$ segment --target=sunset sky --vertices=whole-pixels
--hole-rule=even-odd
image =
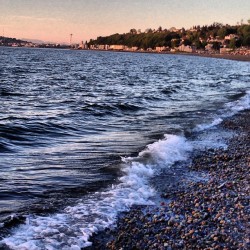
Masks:
[[[69,43],[69,39],[71,32],[73,35],[73,42],[79,43],[80,41],[116,33],[123,33],[127,32],[132,28],[140,29],[143,31],[148,28],[157,28],[161,25],[163,28],[180,27],[189,28],[198,24],[202,25],[214,23],[213,21],[231,24],[241,23],[242,18],[245,23],[250,17],[250,0],[244,0],[160,0],[57,0],[0,0],[0,35],[11,37],[31,39],[38,39],[46,41],[65,43]]]

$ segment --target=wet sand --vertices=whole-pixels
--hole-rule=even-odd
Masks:
[[[250,109],[224,121],[220,126],[227,130],[235,132],[235,135],[229,140],[227,149],[211,149],[201,153],[194,158],[189,170],[199,173],[206,173],[208,180],[195,181],[189,180],[185,183],[185,187],[176,185],[174,189],[162,191],[162,200],[157,206],[135,206],[129,212],[121,214],[118,219],[116,228],[108,229],[104,232],[98,233],[91,238],[93,245],[87,249],[165,249],[169,250],[174,249],[250,249],[250,226],[249,222],[250,216],[250,178],[249,174],[250,158],[249,154],[250,144]]]

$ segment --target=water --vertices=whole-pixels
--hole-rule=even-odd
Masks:
[[[201,136],[198,142],[191,141],[188,135],[206,130],[220,123],[224,118],[249,107],[250,87],[250,63],[207,58],[170,55],[79,51],[13,48],[0,48],[0,172],[0,242],[13,249],[79,249],[90,244],[88,238],[92,232],[100,230],[114,223],[117,212],[127,210],[132,204],[153,204],[157,193],[154,187],[149,184],[149,180],[179,161],[186,161],[193,150],[205,145],[205,147],[221,143],[215,137]]]

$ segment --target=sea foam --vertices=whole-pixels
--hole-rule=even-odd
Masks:
[[[192,151],[194,143],[188,142],[184,137],[173,135],[165,135],[165,138],[147,146],[146,149],[139,153],[137,157],[122,158],[122,170],[124,175],[118,179],[118,183],[106,190],[89,195],[79,200],[77,204],[67,207],[60,213],[54,214],[50,216],[27,216],[26,223],[14,229],[9,237],[4,238],[0,244],[5,245],[14,250],[34,250],[45,249],[54,250],[59,249],[66,250],[77,250],[91,245],[89,238],[93,233],[104,229],[113,225],[119,212],[126,211],[133,205],[154,204],[153,198],[157,192],[149,185],[149,179],[154,176],[160,173],[161,169],[169,167],[178,161],[183,161],[187,159],[190,151]],[[236,101],[226,104],[221,115],[215,118],[211,123],[198,125],[193,131],[203,131],[213,127],[221,123],[224,119],[250,107],[250,91],[247,91],[245,96]]]
[[[153,199],[155,191],[149,184],[149,179],[159,173],[162,168],[168,168],[177,161],[181,161],[186,160],[190,151],[192,151],[192,146],[188,143],[184,137],[173,135],[165,135],[165,138],[147,146],[145,150],[139,153],[138,157],[132,158],[122,158],[123,166],[122,170],[124,174],[119,180],[118,184],[102,192],[97,192],[81,199],[78,203],[73,206],[68,206],[60,213],[49,216],[27,216],[26,223],[13,230],[10,236],[2,240],[1,244],[5,244],[12,249],[24,250],[47,249],[53,250],[58,249],[69,249],[73,250],[82,248],[91,245],[89,238],[96,231],[109,227],[115,222],[118,212],[126,211],[133,205],[154,204]]]

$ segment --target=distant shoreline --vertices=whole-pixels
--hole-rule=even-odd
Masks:
[[[194,53],[174,52],[165,52],[145,51],[136,51],[116,50],[105,50],[85,49],[81,49],[75,50],[74,48],[74,51],[94,51],[99,52],[97,51],[106,52],[113,52],[132,53],[137,53],[154,54],[158,54],[165,55],[163,54],[172,55],[176,55],[195,56],[200,57],[213,58],[229,60],[241,61],[250,62],[250,55],[242,55],[236,54],[238,55],[230,54],[214,54],[202,53],[204,54],[198,53]],[[17,48],[36,49],[47,49],[66,50],[72,50],[68,48],[43,48],[23,47],[18,47],[4,46],[0,46],[2,47],[9,48],[13,48],[17,49]]]
[[[250,55],[239,55],[223,54],[206,54],[190,53],[191,54],[185,53],[186,54],[182,53],[180,54],[184,55],[195,56],[211,58],[224,59],[228,60],[245,61],[250,62]]]
[[[250,55],[242,55],[236,54],[238,55],[230,54],[210,54],[206,53],[202,54],[198,53],[193,53],[175,52],[164,52],[146,51],[135,51],[117,50],[99,50],[89,49],[85,51],[101,51],[112,52],[131,53],[136,53],[155,54],[160,54],[165,55],[163,54],[172,55],[178,55],[193,56],[210,58],[214,58],[221,59],[230,60],[241,61],[250,62]]]

